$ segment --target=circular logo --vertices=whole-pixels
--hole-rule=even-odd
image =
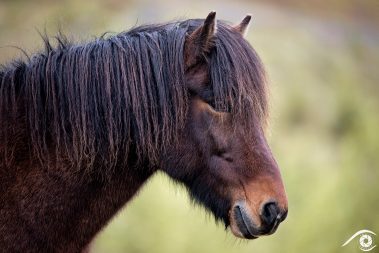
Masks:
[[[370,235],[366,234],[362,234],[360,237],[359,242],[362,248],[365,249],[369,248],[372,244],[373,240],[372,242],[372,237]]]
[[[358,231],[347,240],[342,246],[343,247],[350,243],[353,239],[357,237],[357,240],[359,237],[359,247],[361,251],[367,252],[373,250],[378,245],[375,245],[374,239],[376,235],[375,233],[369,230],[365,229]]]

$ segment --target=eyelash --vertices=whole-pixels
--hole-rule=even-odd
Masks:
[[[213,93],[213,92],[210,87],[208,87],[198,92],[198,97],[199,95],[201,99],[207,103],[215,110],[221,112],[229,113],[231,112],[231,108],[229,108],[226,110],[220,110],[220,108],[216,108],[215,101],[215,97]]]
[[[213,95],[206,95],[202,96],[203,100],[210,104],[214,105],[215,101],[215,99]]]
[[[215,99],[212,91],[208,90],[205,91],[201,93],[203,94],[200,94],[200,97],[212,107],[214,108],[212,109],[216,109],[215,106]]]

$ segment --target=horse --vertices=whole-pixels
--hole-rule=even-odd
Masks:
[[[187,189],[191,198],[213,214],[215,220],[224,224],[237,237],[251,239],[274,233],[287,214],[288,208],[287,198],[279,169],[265,137],[269,115],[267,79],[263,64],[256,52],[244,37],[252,16],[248,15],[239,24],[233,25],[228,22],[216,20],[216,13],[211,11],[205,19],[191,19],[160,24],[143,25],[120,33],[96,38],[91,41],[74,43],[61,34],[54,41],[43,35],[45,48],[27,59],[14,60],[0,68],[0,248],[2,252],[83,252],[96,235],[119,210],[133,197],[147,180],[158,171],[162,171]]]

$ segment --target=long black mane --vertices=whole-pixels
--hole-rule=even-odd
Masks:
[[[111,169],[119,162],[125,163],[132,146],[138,156],[155,160],[164,146],[171,145],[185,122],[188,104],[188,92],[185,85],[183,50],[186,36],[203,22],[203,20],[188,20],[160,25],[144,26],[104,38],[99,38],[91,42],[79,44],[71,43],[62,36],[58,36],[56,46],[46,39],[44,52],[34,55],[27,61],[15,61],[0,69],[0,139],[4,144],[0,154],[0,160],[10,164],[15,159],[11,136],[17,136],[16,130],[12,128],[12,123],[24,119],[30,140],[28,148],[44,163],[61,159],[78,167],[90,168],[96,163],[100,163]],[[207,56],[215,107],[219,110],[230,110],[237,119],[248,119],[254,115],[264,122],[268,111],[264,70],[259,58],[249,44],[225,22],[218,22],[214,48]]]

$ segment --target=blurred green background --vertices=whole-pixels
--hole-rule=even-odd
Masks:
[[[360,252],[357,240],[342,248],[342,243],[360,229],[369,229],[379,234],[379,28],[379,1],[355,0],[303,1],[299,0],[271,1],[197,1],[184,2],[172,0],[152,1],[141,0],[81,1],[77,0],[35,1],[14,1],[0,1],[0,62],[4,63],[10,59],[22,57],[20,50],[8,46],[18,46],[31,53],[42,47],[42,42],[36,30],[47,30],[49,34],[55,34],[60,26],[67,35],[77,41],[88,40],[107,31],[118,32],[143,23],[161,22],[179,18],[204,18],[210,10],[216,10],[218,18],[238,23],[248,12],[254,16],[247,38],[262,57],[268,71],[271,87],[271,121],[268,138],[275,156],[281,168],[289,199],[289,216],[274,235],[251,241],[236,239],[220,225],[215,224],[212,217],[199,207],[192,206],[185,191],[162,174],[155,175],[134,199],[112,220],[91,245],[92,252],[99,253],[138,252],[162,252],[166,253],[195,252],[261,252]],[[373,239],[379,244],[379,235]],[[378,252],[378,247],[371,252]]]

